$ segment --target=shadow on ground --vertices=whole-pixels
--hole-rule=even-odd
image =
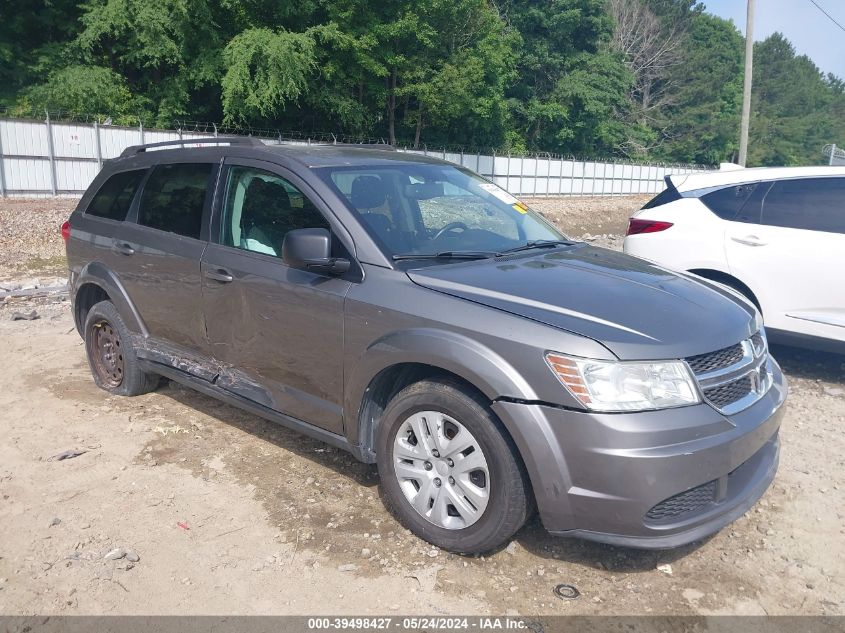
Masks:
[[[378,486],[378,474],[375,466],[360,463],[347,453],[335,449],[325,452],[326,445],[256,416],[174,383],[162,385],[158,393],[176,402],[292,453],[319,466],[325,467],[367,489],[372,489]],[[536,513],[515,537],[520,546],[538,558],[618,573],[633,573],[651,571],[659,564],[671,563],[692,553],[706,541],[701,541],[688,546],[666,551],[650,551],[619,547],[553,536],[544,529]]]

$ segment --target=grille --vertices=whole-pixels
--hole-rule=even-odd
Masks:
[[[741,344],[734,345],[715,352],[694,356],[687,359],[688,364],[695,374],[702,374],[717,370],[726,368],[737,363],[743,359],[743,350]]]
[[[751,380],[747,375],[735,381],[720,386],[705,390],[703,395],[716,407],[721,409],[740,400],[752,391],[752,385]]]
[[[646,513],[646,518],[652,521],[659,521],[673,518],[705,508],[715,500],[717,488],[717,480],[707,483],[671,497],[657,504]]]

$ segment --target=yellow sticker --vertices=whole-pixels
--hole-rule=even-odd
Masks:
[[[519,201],[518,202],[512,205],[514,209],[520,213],[525,214],[528,212],[528,206],[523,203],[524,202]]]

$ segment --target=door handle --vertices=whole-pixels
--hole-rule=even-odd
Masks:
[[[218,269],[214,270],[205,270],[205,276],[210,279],[223,283],[229,283],[233,281],[233,276],[223,269]]]
[[[751,246],[763,246],[767,244],[767,243],[754,235],[745,235],[747,236],[738,237],[732,236],[731,239],[736,242],[744,245]]]
[[[130,256],[135,253],[135,249],[129,244],[125,242],[114,242],[112,246],[112,250],[117,253],[123,255]]]

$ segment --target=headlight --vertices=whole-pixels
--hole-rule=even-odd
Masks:
[[[592,410],[610,412],[659,409],[696,404],[701,402],[694,379],[685,363],[681,361],[649,362],[621,362],[585,359],[565,356],[554,353],[546,353],[546,361],[561,383],[586,407]]]

